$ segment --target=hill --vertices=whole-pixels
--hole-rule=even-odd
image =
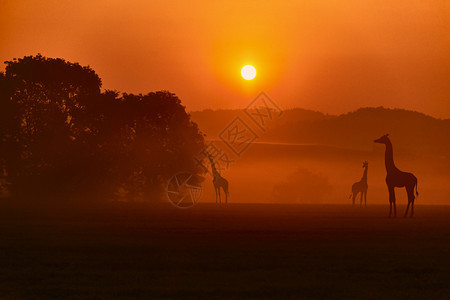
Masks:
[[[380,107],[377,108],[362,108],[352,112],[324,120],[310,121],[299,121],[288,126],[284,125],[279,126],[267,134],[266,139],[288,142],[315,143],[351,148],[370,149],[374,147],[373,140],[381,135],[389,133],[395,145],[396,153],[418,154],[436,156],[447,156],[450,151],[450,121],[437,119],[418,112],[399,109],[388,109]]]
[[[219,132],[223,130],[232,120],[238,116],[250,122],[243,109],[212,110],[208,109],[206,110],[190,112],[192,120],[198,124],[203,133],[205,133],[208,138],[215,138]],[[296,108],[283,111],[282,117],[275,119],[268,124],[270,129],[280,126],[289,124],[301,121],[306,122],[318,121],[328,119],[334,117],[320,112],[297,108]]]
[[[283,143],[328,145],[352,149],[362,149],[366,150],[373,149],[374,145],[373,140],[384,134],[389,133],[395,145],[396,153],[402,153],[438,156],[442,158],[447,158],[450,151],[450,120],[437,119],[419,112],[398,109],[378,108],[361,108],[355,111],[336,116],[297,108],[284,111],[283,115],[278,119],[269,123],[270,125],[259,141]],[[207,138],[215,138],[220,131],[236,116],[246,117],[243,110],[206,110],[191,113],[192,119],[199,124],[200,129],[206,134]]]

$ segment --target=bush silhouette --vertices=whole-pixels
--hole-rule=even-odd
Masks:
[[[326,200],[330,194],[332,189],[327,177],[321,174],[317,174],[305,168],[298,168],[295,172],[289,175],[287,179],[274,186],[273,193],[274,201],[281,203],[315,203]]]

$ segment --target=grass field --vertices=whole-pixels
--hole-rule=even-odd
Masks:
[[[425,299],[450,297],[450,206],[416,206],[416,218],[387,219],[388,205],[363,208],[340,205],[309,205],[232,204],[225,207],[212,204],[200,204],[190,210],[181,210],[170,207],[153,207],[136,205],[118,205],[107,209],[65,210],[49,213],[39,211],[2,208],[0,214],[0,298],[150,298],[304,298]],[[401,216],[405,207],[400,206]]]

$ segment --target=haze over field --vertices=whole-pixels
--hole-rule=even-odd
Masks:
[[[368,182],[369,186],[368,204],[388,204],[388,195],[385,182],[384,147],[372,141],[386,133],[390,133],[394,148],[394,159],[399,169],[416,174],[419,180],[419,193],[418,204],[450,204],[448,183],[450,179],[450,120],[440,120],[417,112],[379,108],[364,108],[353,112],[337,116],[327,115],[317,112],[300,109],[286,110],[280,118],[272,121],[267,121],[267,132],[260,131],[244,112],[239,110],[199,111],[191,113],[193,119],[206,134],[206,138],[216,141],[229,156],[236,159],[224,172],[226,178],[230,180],[233,201],[244,202],[307,203],[352,203],[348,198],[352,184],[360,179],[363,173],[362,161],[369,160]],[[223,143],[218,136],[236,116],[240,117],[261,136],[257,139],[240,158],[236,158]],[[206,183],[204,201],[214,201],[212,188]],[[406,204],[406,192],[398,189],[397,196],[399,204]]]

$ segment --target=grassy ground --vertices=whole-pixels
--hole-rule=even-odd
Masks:
[[[203,298],[363,298],[368,299],[391,298],[414,298],[418,299],[445,298],[450,297],[450,207],[436,206],[416,206],[416,218],[387,219],[388,205],[364,208],[334,205],[322,206],[288,205],[231,205],[227,207],[208,204],[200,204],[189,210],[128,206],[109,208],[105,210],[63,210],[51,213],[6,209],[0,210],[0,298]]]

